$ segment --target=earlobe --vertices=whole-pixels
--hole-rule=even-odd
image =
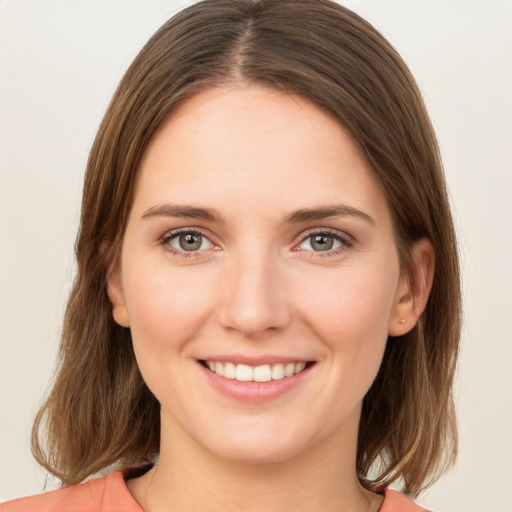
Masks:
[[[431,243],[427,238],[422,238],[413,244],[412,248],[413,264],[414,264],[413,271],[411,276],[403,275],[400,281],[395,298],[395,302],[390,316],[388,332],[389,336],[401,336],[412,330],[426,307],[432,286],[435,266],[435,253]]]
[[[116,323],[123,327],[129,327],[130,325],[128,312],[125,301],[121,278],[120,268],[116,268],[109,273],[107,281],[107,290],[108,296],[112,305],[112,311],[113,317]]]

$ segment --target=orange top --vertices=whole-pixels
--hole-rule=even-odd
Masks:
[[[128,490],[122,471],[117,471],[104,478],[97,478],[81,484],[33,496],[14,500],[0,505],[0,512],[143,512],[142,508],[135,500]],[[399,492],[387,489],[385,493],[385,497],[379,512],[427,512],[426,509],[420,507],[407,497]]]

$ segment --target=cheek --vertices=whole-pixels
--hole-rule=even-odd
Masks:
[[[176,270],[163,265],[159,266],[150,265],[146,271],[142,270],[136,272],[127,269],[126,276],[133,276],[133,280],[129,278],[123,282],[134,344],[138,346],[148,345],[172,348],[178,346],[197,335],[209,314],[211,308],[214,286],[211,279],[201,276],[200,271],[196,271],[189,268]]]
[[[387,271],[373,271],[368,268],[346,268],[322,275],[316,274],[314,279],[303,279],[302,284],[296,291],[298,304],[303,304],[302,313],[303,319],[318,336],[335,359],[342,361],[346,371],[357,367],[359,371],[370,374],[377,372],[387,340],[389,319],[395,298],[394,292],[398,281],[399,274],[398,264]]]
[[[322,282],[317,279],[315,287],[309,288],[315,290],[302,298],[309,306],[303,315],[311,332],[315,332],[315,337],[322,342],[327,355],[326,360],[328,377],[323,386],[324,391],[322,399],[331,412],[331,421],[325,426],[335,428],[349,413],[360,405],[375,379],[380,368],[388,337],[388,320],[394,297],[390,292],[396,284],[382,273],[360,272],[353,270],[347,273],[341,272],[324,281],[323,291],[318,285]]]
[[[192,383],[188,382],[189,375],[185,370],[190,367],[191,361],[190,354],[191,340],[200,338],[211,316],[213,283],[199,272],[194,272],[192,280],[190,268],[178,271],[166,265],[141,265],[135,270],[126,268],[126,278],[124,282],[125,296],[128,308],[133,345],[138,365],[144,380],[159,401],[168,408],[183,408],[182,396],[192,398],[195,392]],[[186,390],[186,396],[177,390]]]

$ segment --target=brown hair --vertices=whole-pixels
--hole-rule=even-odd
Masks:
[[[149,463],[159,452],[159,404],[143,382],[134,357],[129,330],[114,323],[106,288],[107,271],[117,262],[139,163],[152,134],[181,101],[207,88],[233,82],[254,82],[303,96],[331,114],[350,131],[368,161],[392,211],[402,269],[411,272],[411,244],[421,237],[427,237],[435,248],[436,264],[433,286],[427,307],[415,328],[403,337],[389,339],[379,374],[364,400],[360,428],[357,461],[358,476],[365,487],[378,492],[401,477],[405,491],[414,496],[428,485],[455,459],[457,435],[451,391],[460,334],[460,286],[456,242],[436,138],[414,79],[394,49],[372,26],[350,11],[329,0],[206,0],[187,8],[169,20],[147,43],[125,74],[109,106],[91,150],[85,178],[80,229],[76,246],[78,269],[65,316],[60,353],[60,369],[48,399],[37,416],[33,432],[33,451],[38,461],[67,485],[76,483],[112,464],[129,465]]]

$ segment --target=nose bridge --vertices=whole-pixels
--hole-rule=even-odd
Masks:
[[[252,336],[270,329],[284,328],[290,320],[290,311],[284,291],[284,276],[277,256],[271,251],[260,248],[241,250],[231,257],[226,269],[224,298],[220,315],[224,327],[236,330],[247,336]]]

